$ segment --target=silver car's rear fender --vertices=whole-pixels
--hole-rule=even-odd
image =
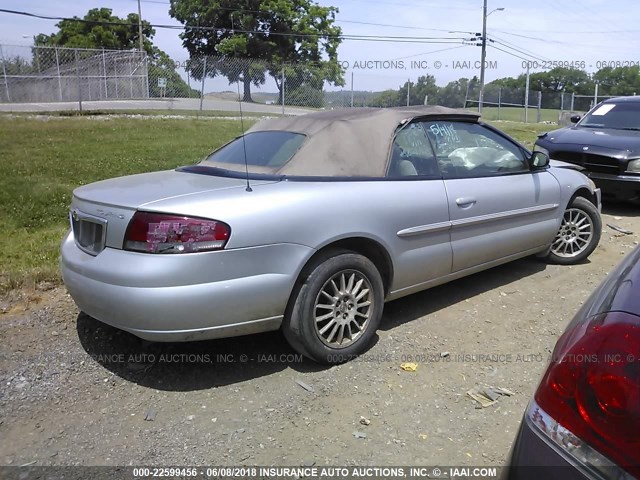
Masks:
[[[147,339],[163,341],[184,341],[237,335],[279,328],[288,299],[300,267],[313,253],[312,249],[299,245],[285,244],[184,255],[160,255],[131,252],[107,248],[95,256],[82,252],[75,243],[70,231],[63,242],[61,252],[61,268],[66,287],[80,309],[98,320],[128,331]]]

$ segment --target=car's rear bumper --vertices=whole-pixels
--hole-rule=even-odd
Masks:
[[[513,444],[505,466],[500,475],[500,480],[600,480],[607,479],[632,480],[634,477],[561,425],[532,400],[526,411],[517,436]]]
[[[600,173],[588,172],[588,175],[602,191],[604,196],[621,200],[640,200],[640,176],[624,175],[616,175]]]
[[[157,341],[191,341],[234,336],[278,329],[281,323],[288,299],[301,266],[312,253],[312,249],[301,245],[285,244],[203,253],[178,255],[159,255],[131,252],[107,248],[95,257],[83,252],[75,244],[73,235],[70,231],[63,241],[61,248],[61,270],[66,287],[80,309],[94,318],[148,340]]]
[[[518,434],[512,447],[506,465],[501,474],[500,480],[594,480],[598,477],[589,477],[567,459],[547,440],[542,437],[526,415],[522,421]]]

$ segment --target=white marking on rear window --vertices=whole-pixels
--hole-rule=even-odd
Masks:
[[[616,105],[614,104],[605,104],[596,109],[592,114],[592,115],[597,116],[603,116],[616,107]]]
[[[441,136],[445,137],[450,141],[458,142],[459,140],[458,134],[453,124],[451,123],[447,125],[438,123],[434,123],[429,127],[432,133],[437,136]]]

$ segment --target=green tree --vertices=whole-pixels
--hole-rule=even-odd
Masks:
[[[399,92],[400,91],[390,89],[381,92],[371,99],[369,103],[371,107],[391,107],[398,106],[402,105]],[[405,106],[406,104],[406,94],[405,96]]]
[[[58,31],[49,35],[41,34],[34,37],[34,46],[54,46],[74,48],[130,50],[139,48],[139,36],[138,17],[137,13],[129,13],[126,18],[121,18],[112,14],[112,10],[108,8],[93,8],[83,18],[73,17],[73,19],[63,20],[56,24]],[[142,24],[143,40],[143,47],[148,55],[149,77],[153,79],[160,77],[167,78],[167,95],[183,97],[199,95],[197,91],[190,89],[177,72],[175,62],[164,52],[152,44],[152,39],[156,33],[149,22],[143,20]],[[160,92],[156,85],[149,84],[150,96],[160,96]],[[61,63],[66,60],[62,56]],[[71,61],[72,57],[68,57],[67,61]]]
[[[495,80],[486,85],[486,86],[490,85],[494,85],[499,87],[511,89],[524,89],[526,84],[526,75],[522,74],[517,77],[507,77]]]
[[[436,103],[439,89],[435,82],[435,78],[431,75],[426,75],[418,78],[417,82],[406,81],[398,90],[388,90],[381,92],[371,100],[370,105],[376,107],[407,106],[407,100],[410,106],[423,105],[428,98],[428,103],[432,105]]]
[[[169,57],[166,53],[154,47],[153,54],[149,57],[153,60],[149,64],[149,78],[154,80],[149,82],[149,93],[151,97],[159,97],[161,96],[179,98],[200,98],[200,91],[191,88],[182,78],[176,70],[176,62]],[[166,78],[166,87],[163,92],[155,80],[159,78]]]
[[[588,74],[582,70],[558,67],[546,72],[533,73],[530,77],[530,84],[537,87],[539,84],[541,92],[577,92],[583,90],[585,86],[592,83]]]
[[[58,31],[50,35],[40,34],[34,38],[34,45],[39,46],[58,46],[82,48],[128,49],[139,48],[138,17],[137,13],[130,13],[125,19],[112,15],[112,10],[108,8],[95,8],[90,10],[82,19],[76,16],[71,19],[63,20],[56,24]],[[151,38],[155,35],[155,31],[148,22],[143,20],[142,27],[144,40],[143,45],[148,54],[152,54],[153,47]]]
[[[286,104],[291,105],[310,107],[319,108],[324,107],[325,103],[324,93],[321,89],[319,90],[308,85],[302,85],[302,86],[286,91]]]
[[[2,71],[9,75],[26,75],[30,74],[35,73],[34,65],[26,59],[22,57],[15,55],[17,56],[2,59]]]
[[[531,73],[529,80],[529,89],[533,92],[543,92],[542,103],[542,108],[560,108],[561,102],[561,92],[568,93],[586,94],[593,91],[593,84],[588,74],[582,70],[559,67],[548,71]],[[498,100],[498,90],[502,103],[523,104],[525,99],[525,92],[527,79],[525,73],[515,77],[509,77],[496,80],[486,85],[485,90],[485,98],[491,98],[493,102]],[[538,102],[530,94],[529,102],[532,104]]]
[[[465,78],[459,78],[461,79],[450,82],[439,90],[437,97],[437,104],[452,108],[460,108],[465,107],[465,100],[472,86],[469,79]]]
[[[399,94],[406,104],[407,94],[407,87],[410,86],[409,95],[409,105],[424,105],[426,100],[431,104],[435,104],[436,98],[439,88],[436,84],[435,76],[429,75],[425,75],[419,77],[416,83],[410,82],[405,83],[400,89]]]
[[[422,105],[426,103],[429,105],[440,105],[455,108],[459,108],[463,107],[467,93],[472,99],[473,90],[478,83],[477,78],[470,79],[464,78],[451,82],[444,87],[437,87],[435,78],[431,75],[426,75],[418,78],[417,82],[406,82],[397,90],[386,90],[377,94],[369,103],[372,107],[382,107],[407,106],[407,91],[409,88],[409,105]]]
[[[192,59],[204,55],[224,56],[223,60],[207,63],[206,71],[202,68],[194,68],[191,75],[195,77],[223,75],[231,83],[242,82],[244,86],[243,101],[251,101],[251,85],[259,86],[265,83],[267,74],[273,77],[282,96],[282,69],[285,64],[296,65],[296,76],[287,80],[289,87],[300,88],[304,85],[317,90],[325,80],[339,86],[344,85],[343,73],[337,61],[337,49],[340,43],[341,28],[334,25],[337,8],[320,6],[312,0],[212,0],[205,2],[198,0],[171,0],[170,15],[185,25],[185,30],[180,36]]]
[[[622,96],[640,94],[640,66],[628,66],[626,67],[619,67],[615,68],[607,67],[600,70],[594,74],[593,79],[599,83],[599,90],[601,95],[618,95]]]

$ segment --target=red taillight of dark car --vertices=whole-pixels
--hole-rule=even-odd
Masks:
[[[230,237],[230,227],[225,223],[210,219],[145,212],[136,212],[130,222],[126,232],[123,248],[126,250],[149,253],[168,254],[190,253],[210,251],[223,249]]]
[[[635,476],[640,478],[640,317],[622,312],[609,312],[595,317],[586,322],[574,322],[558,341],[550,364],[535,395],[535,401],[543,411],[578,438]]]

